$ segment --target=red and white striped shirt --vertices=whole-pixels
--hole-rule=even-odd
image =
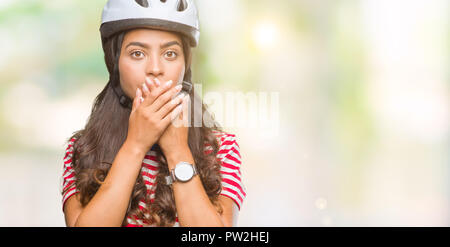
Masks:
[[[219,143],[219,150],[216,157],[221,161],[222,189],[220,194],[231,198],[237,205],[240,210],[246,195],[246,190],[242,182],[240,149],[234,134],[229,134],[225,132],[213,131]],[[73,146],[75,139],[71,139],[68,143],[65,154],[64,161],[62,188],[65,192],[62,196],[62,204],[64,210],[64,205],[68,198],[79,192],[75,185],[76,176],[72,164]],[[155,151],[151,150],[145,156],[142,164],[141,171],[147,190],[150,195],[150,200],[153,202],[155,195],[155,189],[154,187],[156,175],[158,171],[159,163],[157,160]],[[134,217],[127,217],[127,227],[141,226],[145,225],[142,219]],[[139,201],[139,209],[148,208],[144,201]],[[205,154],[213,149],[209,146],[205,145]],[[174,226],[179,226],[178,218],[177,216]]]

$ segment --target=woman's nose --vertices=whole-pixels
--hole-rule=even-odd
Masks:
[[[163,65],[160,60],[159,57],[155,56],[154,56],[150,59],[149,60],[147,66],[147,75],[154,75],[152,76],[157,77],[162,74],[163,74]]]

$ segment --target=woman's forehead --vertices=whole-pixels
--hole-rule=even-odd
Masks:
[[[125,35],[124,39],[124,43],[129,42],[133,42],[135,41],[145,43],[151,46],[156,45],[160,45],[160,44],[172,41],[178,41],[181,45],[181,39],[179,35],[173,32],[161,30],[145,28],[141,28],[139,29],[135,29],[128,31]]]

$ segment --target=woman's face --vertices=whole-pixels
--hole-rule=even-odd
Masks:
[[[145,81],[146,76],[150,77],[153,82],[156,77],[162,83],[171,80],[173,81],[172,87],[184,79],[185,67],[185,62],[181,38],[176,34],[171,32],[149,29],[135,29],[126,33],[122,44],[119,62],[120,83],[122,88],[127,96],[134,100],[136,89],[138,88],[142,89],[142,85]]]

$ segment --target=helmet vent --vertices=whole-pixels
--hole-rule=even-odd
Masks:
[[[167,1],[165,0],[161,0],[159,1],[165,3]]]
[[[187,9],[188,5],[186,1],[187,0],[179,0],[177,6],[177,11],[180,12],[181,12]]]
[[[135,0],[136,3],[143,7],[148,8],[149,6],[148,0]]]

